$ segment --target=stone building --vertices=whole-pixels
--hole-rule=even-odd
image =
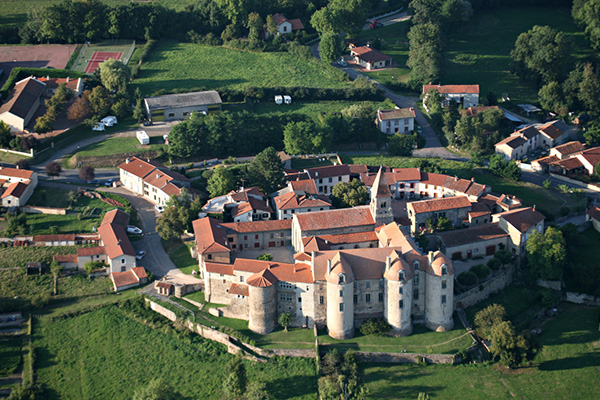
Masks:
[[[454,227],[460,227],[464,220],[468,220],[468,213],[472,211],[472,207],[471,203],[466,196],[458,196],[454,197],[450,197],[412,202],[407,204],[408,216],[411,222],[411,232],[417,232],[422,231],[427,228],[427,222],[430,220],[434,222],[443,217],[449,220]]]

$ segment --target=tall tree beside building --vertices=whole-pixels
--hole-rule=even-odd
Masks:
[[[561,280],[566,262],[566,245],[565,240],[560,230],[549,226],[545,233],[535,232],[530,235],[526,245],[528,265],[531,271],[543,280]]]
[[[343,50],[343,46],[342,41],[340,37],[337,33],[333,32],[327,32],[322,35],[319,45],[319,50],[320,56],[323,61],[327,63],[331,63],[337,60],[342,54]]]
[[[271,193],[281,188],[284,182],[284,168],[281,159],[273,147],[269,147],[257,155],[250,164],[248,168],[248,171],[251,181],[258,186],[265,193]]]
[[[120,61],[115,59],[110,59],[99,64],[101,80],[104,87],[110,91],[119,91],[123,92],[126,90],[131,74],[129,67]]]
[[[235,189],[236,183],[232,172],[230,169],[223,167],[217,168],[208,181],[207,185],[207,189],[211,197],[217,197],[226,194]]]

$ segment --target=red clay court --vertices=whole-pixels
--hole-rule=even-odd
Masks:
[[[122,52],[94,52],[86,67],[84,72],[89,74],[94,72],[98,68],[100,63],[112,58],[120,61],[123,54]]]

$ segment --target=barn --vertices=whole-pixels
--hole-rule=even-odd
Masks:
[[[179,120],[185,119],[192,113],[217,113],[221,111],[222,101],[217,91],[204,91],[202,92],[197,92],[165,95],[146,98],[144,100],[145,107],[148,118],[153,122]]]

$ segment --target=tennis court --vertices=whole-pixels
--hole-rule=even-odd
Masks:
[[[99,64],[110,59],[121,60],[123,53],[121,52],[94,52],[87,65],[84,72],[90,74],[94,72],[99,66]]]

